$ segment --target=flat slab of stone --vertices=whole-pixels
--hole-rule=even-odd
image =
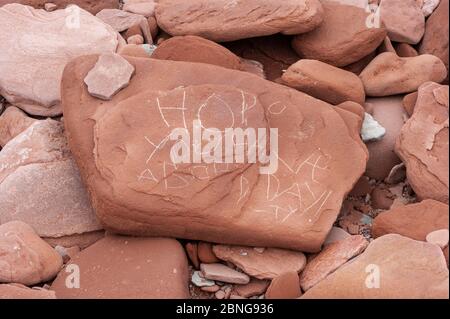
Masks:
[[[82,9],[76,7],[71,11],[59,10],[48,12],[17,4],[9,4],[0,8],[0,52],[2,52],[2,62],[0,66],[0,93],[12,104],[23,109],[30,114],[44,116],[56,116],[62,113],[60,97],[60,85],[62,73],[66,63],[76,56],[90,54],[111,53],[116,51],[118,44],[118,34],[112,28]]]
[[[243,273],[237,271],[223,264],[217,263],[213,264],[201,264],[200,266],[202,275],[207,279],[220,281],[225,283],[244,284],[248,284],[250,280],[249,276]]]
[[[103,100],[109,100],[119,91],[127,86],[134,72],[134,67],[126,60],[118,54],[101,54],[99,57],[97,62],[92,70],[87,75],[84,80],[84,81],[88,87],[88,92],[93,96]]]

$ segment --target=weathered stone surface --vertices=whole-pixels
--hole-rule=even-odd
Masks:
[[[154,16],[155,8],[155,1],[153,0],[146,0],[148,1],[129,2],[125,2],[123,6],[123,10],[129,12],[142,15],[146,17],[149,17]]]
[[[128,61],[118,54],[104,54],[100,55],[93,69],[89,71],[84,81],[88,88],[88,92],[93,96],[103,100],[109,100],[121,90],[127,86],[134,72],[134,68]]]
[[[438,6],[440,4],[441,0],[415,0],[417,4],[421,9],[425,17],[427,17],[431,15]]]
[[[372,231],[372,236],[376,238],[390,233],[397,234],[417,240],[425,241],[427,236],[430,232],[448,227],[449,223],[448,205],[442,203],[434,200],[425,200],[419,203],[407,205],[395,208],[380,214],[374,219]]]
[[[223,264],[217,263],[212,264],[201,264],[200,266],[203,277],[210,280],[215,280],[220,281],[225,283],[244,284],[249,284],[250,278],[246,274],[239,272]]]
[[[427,54],[414,57],[401,58],[394,53],[386,52],[377,56],[361,73],[360,77],[364,85],[367,96],[387,96],[405,93],[410,93],[417,90],[419,86],[428,81],[439,82],[443,81],[447,75],[447,69],[441,60],[435,56]]]
[[[282,77],[283,83],[291,87],[329,103],[336,105],[348,101],[353,101],[360,104],[364,104],[365,96],[364,87],[360,79],[354,74],[325,63],[315,60],[302,59],[288,68]]]
[[[414,108],[417,101],[418,93],[419,92],[414,92],[404,96],[402,103],[409,117],[411,117],[414,111]]]
[[[340,227],[332,227],[332,228],[326,239],[324,243],[324,246],[327,245],[346,239],[352,236]]]
[[[447,229],[441,229],[433,231],[426,236],[426,241],[429,243],[437,245],[442,249],[443,249],[448,246],[449,240],[449,230]]]
[[[449,146],[448,142],[449,136],[449,87],[433,83],[425,83],[419,89],[417,102],[412,116],[403,127],[397,141],[395,149],[397,153],[406,165],[408,180],[417,195],[421,199],[425,199],[429,198],[448,203],[449,199]]]
[[[62,265],[62,258],[56,251],[39,237],[30,226],[22,222],[16,221],[5,223],[0,225],[0,283],[19,283],[27,285],[32,285],[47,281],[55,277]]]
[[[340,115],[329,105],[295,90],[275,84],[250,74],[203,64],[125,57],[137,70],[128,87],[106,102],[90,97],[82,80],[95,63],[96,55],[74,60],[66,70],[63,86],[65,121],[71,147],[89,189],[98,216],[107,229],[127,234],[177,237],[237,245],[287,248],[305,251],[315,251],[319,249],[337,216],[343,196],[348,193],[364,171],[367,154],[356,127],[349,127]],[[208,164],[196,169],[191,164],[183,164],[174,171],[169,154],[173,141],[155,150],[152,144],[161,143],[174,127],[183,126],[183,112],[164,108],[184,105],[187,129],[191,130],[194,115],[201,111],[205,127],[268,127],[263,114],[266,109],[272,128],[278,128],[280,162],[276,173],[260,177],[259,164],[234,164],[231,168],[224,164]],[[241,114],[243,107],[247,123],[242,124]],[[163,178],[165,164],[166,175],[168,179]],[[205,168],[211,174],[207,178]],[[121,194],[120,199],[112,194]]]
[[[60,102],[60,83],[63,70],[67,62],[80,55],[102,53],[115,52],[118,44],[118,37],[116,32],[84,10],[74,7],[78,12],[59,10],[52,12],[48,12],[17,4],[10,4],[0,8],[0,50],[2,54],[2,62],[0,66],[0,93],[12,104],[23,109],[32,115],[55,116],[62,113]],[[79,20],[73,17],[78,16]]]
[[[380,125],[386,129],[386,133],[381,140],[368,143],[367,147],[369,151],[369,159],[367,164],[366,175],[374,179],[382,181],[387,177],[394,166],[398,165],[401,161],[395,152],[395,143],[405,122],[406,114],[402,104],[402,96],[392,96],[394,97],[374,98],[367,99],[366,107],[372,114],[374,118]]]
[[[177,0],[160,0],[156,8],[156,16],[159,27],[173,36],[182,35],[197,35],[217,42],[228,41],[274,34],[280,32],[284,34],[298,34],[310,31],[317,27],[323,20],[323,10],[319,0],[285,0],[281,5],[278,1],[270,0],[254,0],[238,1],[218,0],[214,1],[204,0],[193,0],[189,1]]]
[[[144,16],[137,14],[132,13],[117,9],[105,9],[96,14],[96,17],[112,27],[115,31],[120,32],[124,31],[128,29],[137,25],[139,26],[144,37],[146,42],[149,44],[153,44],[153,41],[148,22]]]
[[[379,238],[370,243],[364,253],[344,265],[305,293],[301,298],[310,299],[318,298],[373,299],[381,298],[394,299],[432,299],[436,298],[449,299],[449,273],[443,253],[439,247],[432,244],[416,241],[399,235],[391,234]]]
[[[37,288],[32,289],[20,284],[14,283],[16,284],[0,284],[0,299],[56,299],[55,293],[53,291],[42,289],[35,289]]]
[[[242,285],[236,285],[234,288],[234,292],[236,292],[239,296],[247,298],[264,294],[268,287],[270,283],[270,281],[266,280],[261,280],[252,278],[250,282],[248,284]]]
[[[102,1],[94,0],[51,0],[52,3],[56,4],[59,9],[63,9],[70,5],[74,4],[89,12],[94,15],[101,10],[106,8],[110,8],[110,9],[119,7],[119,0],[100,0]],[[42,9],[47,3],[51,2],[49,0],[0,0],[0,7],[7,4],[11,3],[15,3],[32,6],[32,7]]]
[[[15,220],[20,220],[28,224],[42,237],[59,237],[93,231],[101,229],[94,214],[86,191],[83,185],[77,168],[70,154],[64,134],[62,123],[52,120],[36,121],[31,126],[8,143],[0,153],[0,224]]]
[[[299,298],[302,294],[300,288],[299,281],[299,277],[297,272],[287,272],[273,279],[265,294],[265,299],[294,299]]]
[[[216,245],[213,248],[215,254],[218,258],[232,263],[249,275],[259,279],[272,279],[286,272],[295,271],[298,273],[306,266],[306,258],[303,253],[294,251],[271,248],[267,248],[261,253],[251,247]]]
[[[71,261],[58,275],[50,288],[55,291],[57,298],[77,298],[114,299],[118,298],[143,299],[176,299],[188,297],[188,268],[186,255],[181,245],[176,240],[161,238],[139,238],[110,235],[101,240],[77,254]],[[66,288],[66,280],[72,282],[70,276],[78,265],[80,276],[79,289]]]
[[[387,29],[389,38],[393,41],[400,42],[404,42],[412,44],[416,44],[421,40],[425,30],[425,18],[421,9],[417,4],[415,0],[380,0],[380,14],[381,20],[386,29]]]
[[[212,41],[196,36],[175,36],[163,42],[152,54],[152,58],[156,59],[178,61],[206,63],[231,69],[242,70],[241,59],[233,53],[224,47]]]
[[[21,110],[13,106],[6,109],[0,116],[0,146],[3,147],[12,139],[28,128],[31,124],[35,122],[36,120],[29,117]]]
[[[427,20],[425,33],[419,49],[419,54],[431,54],[440,58],[446,66],[448,71],[449,65],[449,0],[441,0],[439,6]]]
[[[325,246],[323,250],[309,261],[300,276],[300,284],[303,291],[307,291],[324,279],[329,275],[335,271],[349,260],[360,254],[365,250],[369,243],[363,236],[358,235],[356,236],[352,236]]]
[[[386,36],[386,30],[383,28],[371,28],[367,26],[366,22],[370,14],[360,7],[345,5],[327,0],[323,0],[324,12],[324,21],[319,27],[312,31],[307,33],[295,36],[292,45],[299,55],[305,58],[310,59],[320,60],[326,63],[340,67],[348,65],[361,59],[373,52],[382,43]]]

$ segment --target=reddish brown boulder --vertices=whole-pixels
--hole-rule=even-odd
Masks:
[[[417,102],[418,92],[414,92],[404,96],[402,103],[408,115],[408,116],[412,116],[416,102]]]
[[[165,41],[152,53],[152,58],[156,59],[178,61],[205,63],[219,66],[231,69],[240,70],[242,69],[241,61],[239,57],[224,47],[212,41],[196,36],[176,36]]]
[[[345,5],[331,1],[325,0],[322,1],[324,9],[324,22],[316,29],[307,33],[295,36],[292,44],[295,51],[301,56],[308,59],[320,60],[326,63],[340,67],[348,65],[361,59],[373,52],[382,43],[386,36],[386,30],[383,28],[369,28],[366,23],[369,15],[364,9],[356,6]]]
[[[361,104],[365,102],[365,96],[364,87],[360,79],[355,74],[316,60],[312,60],[302,59],[289,67],[283,75],[282,80],[284,84],[329,103],[336,105],[348,101],[352,101]]]
[[[317,0],[285,0],[281,6],[277,0],[254,0],[238,1],[218,0],[213,1],[205,0],[193,0],[189,1],[179,0],[160,0],[156,8],[156,17],[159,27],[173,36],[186,35],[197,35],[217,42],[230,41],[247,38],[270,35],[280,32],[284,34],[297,34],[311,31],[322,22],[323,14],[321,3]]]
[[[397,234],[417,240],[425,241],[428,234],[433,231],[447,228],[449,224],[449,209],[448,205],[442,203],[434,200],[425,200],[419,203],[401,206],[379,214],[373,221],[372,235],[376,238],[390,233]]]
[[[186,256],[182,246],[176,240],[161,238],[141,238],[118,236],[110,236],[106,237],[87,248],[72,258],[70,262],[58,275],[50,288],[55,291],[57,298],[108,299],[124,298],[135,299],[168,299],[188,298],[188,268]],[[79,273],[79,283],[76,277]]]
[[[97,13],[102,9],[111,8],[119,8],[119,0],[100,0],[102,1],[94,0],[33,0],[0,0],[0,7],[6,4],[13,3],[17,3],[25,5],[29,5],[39,9],[44,8],[45,4],[50,2],[56,4],[58,9],[64,9],[69,5],[74,4],[95,15]]]
[[[56,299],[55,293],[52,291],[44,289],[33,288],[33,289],[20,284],[0,284],[0,300],[7,299]]]
[[[426,23],[426,30],[421,44],[419,48],[420,54],[431,54],[440,58],[446,66],[448,71],[449,65],[449,0],[440,0],[440,3],[438,7],[428,19]]]
[[[391,234],[379,238],[370,243],[364,253],[344,265],[305,293],[302,298],[308,299],[327,298],[337,299],[341,298],[352,299],[449,299],[449,273],[443,253],[437,245],[417,241],[395,234]]]
[[[395,149],[397,153],[406,165],[408,180],[417,195],[421,199],[425,199],[429,198],[448,203],[449,199],[449,146],[448,142],[449,136],[449,87],[433,83],[426,83],[419,88],[417,101],[412,116],[403,127],[397,141]]]
[[[11,106],[6,109],[0,116],[0,147],[4,147],[6,144],[8,142],[15,137],[25,130],[32,124],[37,120],[31,118],[18,108]]]
[[[239,268],[247,274],[258,279],[272,279],[286,272],[294,271],[298,273],[303,270],[306,264],[306,256],[301,252],[271,248],[267,248],[260,252],[250,247],[235,246],[215,245],[213,248],[215,255],[220,259],[230,262]]]
[[[329,105],[295,90],[269,82],[251,74],[205,64],[125,57],[135,68],[136,72],[128,87],[106,102],[94,98],[87,92],[83,79],[96,62],[98,56],[86,56],[75,60],[66,69],[63,86],[65,121],[72,150],[90,192],[98,216],[107,229],[122,233],[140,235],[164,235],[220,243],[250,246],[287,248],[305,251],[318,251],[337,216],[343,198],[352,188],[364,171],[367,154],[356,130],[348,127],[342,117]],[[278,154],[281,159],[275,173],[260,177],[260,163],[182,165],[173,166],[170,151],[174,141],[163,143],[174,127],[184,127],[184,119],[188,131],[192,131],[192,122],[199,112],[205,127],[232,128],[267,128],[266,113],[272,128],[278,128],[280,139]],[[300,134],[291,135],[294,130]]]
[[[381,140],[367,143],[367,147],[369,151],[369,159],[367,165],[366,175],[371,178],[382,181],[388,176],[393,167],[402,162],[401,161],[395,152],[395,143],[405,122],[406,114],[402,104],[402,96],[393,96],[395,97],[375,98],[371,98],[367,99],[366,108],[368,112],[372,114],[374,118],[380,125],[386,129],[386,133]]]
[[[297,272],[287,272],[273,279],[265,294],[265,299],[294,299],[298,298],[302,295],[299,282],[299,277]]]
[[[363,236],[358,235],[356,236],[352,236],[325,246],[323,250],[309,261],[300,276],[300,284],[303,291],[307,291],[336,270],[352,258],[360,254],[365,250],[369,243]]]
[[[22,222],[16,221],[0,224],[0,283],[19,283],[27,285],[32,285],[47,281],[55,277],[62,265],[62,258],[56,251],[39,237],[30,226]]]
[[[447,75],[447,70],[444,64],[438,57],[428,54],[412,57],[401,58],[394,53],[386,52],[379,55],[361,72],[360,77],[364,85],[367,96],[387,96],[405,93],[410,93],[415,91],[424,83],[428,81],[439,82],[443,81]]]

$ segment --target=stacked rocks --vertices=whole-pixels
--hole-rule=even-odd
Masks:
[[[0,298],[213,298],[217,299],[344,298],[448,298],[448,144],[448,0],[433,1],[417,0],[296,0],[288,1],[262,0],[165,0],[83,1],[0,0],[0,245]]]

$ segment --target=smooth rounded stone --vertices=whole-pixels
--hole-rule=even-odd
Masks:
[[[449,146],[448,142],[449,136],[449,115],[448,111],[449,105],[449,87],[433,83],[426,83],[419,88],[417,102],[415,106],[413,114],[403,127],[397,141],[395,148],[396,152],[405,164],[407,169],[407,177],[410,184],[419,199],[433,199],[448,203],[449,199]]]
[[[364,172],[367,155],[358,130],[349,126],[342,116],[330,105],[290,88],[267,81],[251,74],[206,64],[125,57],[137,70],[129,86],[107,102],[91,98],[82,80],[97,61],[97,56],[78,58],[67,68],[63,84],[65,114],[64,121],[67,129],[71,147],[93,200],[97,215],[108,230],[121,233],[139,235],[165,236],[219,243],[249,246],[285,248],[304,251],[318,251],[336,219],[342,200]],[[152,146],[161,143],[175,127],[183,126],[183,111],[166,108],[184,105],[186,126],[191,131],[193,121],[202,104],[204,125],[220,128],[241,127],[267,128],[267,118],[280,135],[278,171],[260,178],[259,164],[208,164],[195,171],[190,170],[191,164],[173,167],[169,152],[173,142],[166,144],[159,152]],[[244,107],[247,122],[242,124],[242,111]],[[163,180],[164,167],[171,177]]]
[[[303,291],[307,291],[324,279],[343,265],[349,260],[360,254],[365,250],[369,243],[364,237],[360,235],[352,236],[345,239],[334,242],[324,247],[322,251],[313,257],[307,264],[300,276],[300,285]]]
[[[37,120],[34,119],[26,115],[23,111],[16,107],[10,106],[1,114],[0,119],[0,147],[4,147],[8,142],[25,130],[32,124]]]
[[[425,241],[428,234],[436,230],[447,228],[449,223],[448,205],[442,203],[434,200],[425,200],[419,203],[412,204],[394,208],[388,211],[380,213],[373,221],[372,234],[374,238],[380,237],[392,233],[397,234],[417,240]]]
[[[103,0],[99,1],[87,0],[54,0],[55,4],[57,5],[58,9],[63,9],[70,5],[74,4],[89,12],[94,15],[103,9],[108,8],[119,8],[119,0]],[[7,4],[13,3],[17,3],[34,7],[39,9],[44,8],[46,4],[50,2],[49,0],[0,0],[0,7]]]
[[[446,66],[447,70],[449,69],[449,0],[441,0],[439,6],[427,20],[425,33],[419,48],[419,54],[431,54],[440,58]],[[448,81],[448,74],[447,79]]]
[[[297,62],[300,58],[290,45],[290,37],[279,34],[270,36],[246,39],[238,41],[223,43],[224,45],[238,56],[248,60],[254,60],[260,62],[264,67],[264,72],[267,79],[273,81],[280,78],[284,72],[291,65]]]
[[[415,57],[410,57],[402,58],[391,52],[386,52],[379,55],[361,72],[360,77],[364,85],[367,96],[387,96],[405,93],[410,93],[415,91],[424,83],[430,81],[439,83],[444,80],[447,75],[447,69],[441,60],[437,57],[432,55],[426,54]]]
[[[105,9],[96,14],[96,17],[108,25],[110,25],[114,30],[118,32],[122,32],[134,26],[139,25],[140,28],[146,42],[153,45],[153,41],[147,19],[141,15],[132,13],[117,9]]]
[[[53,291],[39,288],[30,288],[24,285],[16,283],[11,284],[0,284],[0,300],[11,299],[56,299],[56,295]]]
[[[33,115],[48,116],[56,116],[62,113],[60,98],[60,85],[62,73],[67,62],[75,57],[88,54],[114,53],[118,44],[118,35],[114,30],[85,11],[76,7],[69,12],[62,10],[48,12],[17,4],[9,4],[0,8],[0,50],[2,54],[2,62],[0,66],[0,93],[12,104]],[[74,18],[75,13],[80,20]],[[75,22],[79,21],[79,25]]]
[[[386,133],[380,141],[374,141],[366,144],[369,152],[369,159],[367,163],[366,174],[369,177],[381,181],[387,177],[394,166],[400,164],[401,161],[395,152],[395,146],[396,140],[399,135],[403,125],[404,125],[406,114],[402,104],[402,96],[393,96],[395,97],[375,98],[367,98],[366,109],[371,112],[373,117],[381,126],[385,128]]]
[[[213,251],[213,246],[211,243],[203,242],[199,242],[198,245],[198,256],[200,263],[217,263],[221,261],[216,257],[216,256]]]
[[[441,0],[415,0],[418,6],[421,8],[422,12],[426,18],[427,17],[430,16],[438,6],[439,5]]]
[[[93,69],[89,71],[84,81],[88,88],[88,92],[93,96],[103,100],[109,100],[117,93],[128,85],[132,76],[134,73],[134,68],[128,61],[118,54],[104,54],[100,55]]]
[[[149,17],[154,16],[155,10],[155,1],[153,0],[146,0],[148,1],[144,1],[134,2],[124,3],[122,10],[136,14],[142,15],[146,17]]]
[[[449,240],[449,230],[447,229],[439,229],[441,230],[437,230],[430,233],[426,236],[426,241],[429,243],[437,245],[442,249],[443,249],[448,246]]]
[[[395,234],[390,234],[376,239],[370,243],[364,253],[344,265],[305,293],[301,298],[310,299],[420,299],[449,299],[449,274],[445,259],[440,248],[435,245],[417,241]]]
[[[361,121],[361,126],[366,113],[364,108],[361,104],[354,102],[350,101],[346,101],[336,106],[342,109],[346,110],[352,113],[353,113],[359,117]]]
[[[150,46],[146,44],[142,45],[128,44],[118,50],[118,54],[122,56],[131,56],[141,58],[149,58],[151,57],[154,50],[150,48],[156,48],[156,46]]]
[[[28,224],[42,237],[51,237],[55,238],[99,230],[101,229],[93,211],[86,191],[83,185],[77,168],[71,156],[63,130],[63,124],[53,120],[35,121],[31,126],[8,143],[0,153],[0,223],[16,220],[20,220]]]
[[[20,283],[26,285],[32,285],[47,281],[55,277],[61,267],[63,262],[61,256],[50,246],[41,239],[29,225],[19,221],[14,221],[0,224],[0,283]]]
[[[211,280],[215,280],[220,281],[226,283],[241,284],[245,284],[249,283],[250,279],[246,274],[237,271],[225,265],[218,263],[213,264],[201,264],[200,266],[201,272],[204,278]]]
[[[400,43],[395,46],[395,48],[396,52],[399,57],[414,57],[419,55],[419,54],[415,48],[409,44],[405,43]]]
[[[332,65],[340,67],[349,65],[363,58],[373,52],[382,43],[386,36],[386,30],[382,27],[368,27],[366,23],[371,14],[366,12],[364,9],[354,6],[344,5],[326,0],[322,1],[324,9],[324,21],[319,27],[312,31],[307,33],[295,36],[292,43],[294,50],[303,58],[319,60]]]
[[[215,254],[219,259],[230,262],[252,277],[259,279],[272,279],[280,275],[285,272],[291,271],[295,271],[298,273],[303,270],[306,264],[306,256],[301,252],[279,249],[271,248],[267,248],[261,253],[258,252],[251,247],[219,245],[216,245],[212,248]],[[279,263],[281,259],[283,262]]]
[[[418,96],[418,92],[414,92],[404,96],[402,103],[404,108],[408,115],[409,116],[411,117],[414,112],[414,108],[417,101]]]
[[[300,289],[299,278],[298,273],[294,271],[290,271],[292,272],[287,272],[280,275],[273,279],[267,290],[265,294],[265,299],[295,299],[301,297],[302,293]]]
[[[257,296],[264,294],[268,287],[271,281],[252,278],[248,284],[242,285],[238,285],[234,286],[234,292],[235,292],[240,296],[246,298]]]
[[[344,240],[350,237],[351,237],[351,235],[343,229],[339,227],[335,227],[334,225],[331,230],[326,239],[324,243],[324,246],[329,245],[336,242]]]
[[[242,69],[241,61],[239,57],[224,47],[212,41],[196,36],[175,36],[165,41],[159,45],[152,55],[152,58],[156,59],[178,61],[205,63],[219,66],[231,69],[240,70]]]
[[[222,290],[220,290],[215,293],[215,298],[220,300],[225,299],[226,295],[226,293]]]
[[[127,43],[129,44],[140,45],[144,44],[144,37],[143,39],[142,35],[134,35],[127,38]]]
[[[367,143],[368,142],[378,141],[382,139],[385,135],[386,133],[386,129],[377,122],[369,113],[365,113],[364,119],[361,130],[361,137],[363,141]]]
[[[415,44],[419,43],[423,36],[425,31],[425,18],[421,8],[417,5],[416,0],[380,0],[380,15],[381,21],[387,30],[389,38],[393,41],[398,42],[403,42],[411,44]]]
[[[109,235],[85,249],[75,256],[58,275],[51,287],[58,299],[119,299],[123,298],[132,299],[183,299],[189,297],[188,284],[188,265],[186,255],[183,248],[177,240],[164,238],[144,238]],[[79,271],[79,289],[70,287],[77,283],[73,276]]]
[[[282,80],[284,84],[329,103],[336,105],[348,101],[353,101],[360,104],[364,104],[365,96],[364,87],[360,79],[356,75],[352,73],[322,62],[315,60],[302,59],[289,67],[283,75]]]
[[[205,0],[193,0],[189,1],[179,0],[160,0],[156,8],[156,17],[159,27],[173,36],[186,35],[197,35],[216,42],[229,41],[281,33],[290,35],[304,33],[314,29],[323,21],[323,12],[321,3],[317,0],[284,0],[281,6],[277,0],[250,0],[240,1],[218,0],[213,1]]]
[[[194,271],[191,278],[191,281],[195,286],[200,287],[212,287],[216,285],[216,283],[212,280],[211,280],[204,278],[200,271]]]

